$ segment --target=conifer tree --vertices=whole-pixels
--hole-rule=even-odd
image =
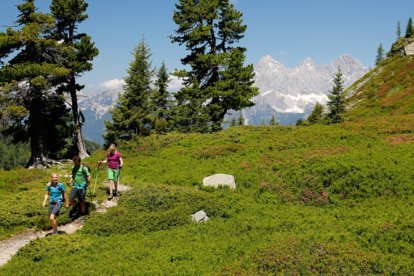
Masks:
[[[240,112],[240,115],[238,121],[238,125],[244,125],[245,123],[245,119],[242,112]]]
[[[5,33],[0,33],[0,58],[2,66],[0,72],[0,82],[1,92],[7,94],[6,98],[11,101],[22,116],[26,109],[27,119],[23,118],[16,119],[23,121],[27,124],[27,136],[30,140],[31,156],[27,166],[43,160],[57,150],[65,147],[65,131],[70,128],[68,122],[64,119],[67,113],[63,97],[49,91],[50,89],[70,73],[62,63],[61,54],[64,50],[57,42],[48,36],[54,28],[54,19],[50,14],[40,13],[36,11],[34,0],[26,0],[21,4],[16,6],[20,12],[17,22],[20,29],[15,30],[9,27]],[[6,62],[5,59],[9,56],[11,56]]]
[[[174,95],[175,100],[175,104],[171,110],[171,129],[181,132],[209,132],[209,121],[208,114],[204,110],[203,100],[202,96],[202,92],[197,82],[195,82],[192,86],[184,87]],[[189,100],[191,97],[191,101]]]
[[[382,44],[381,42],[377,50],[377,52],[375,64],[378,66],[379,65],[383,62],[385,58],[384,51]]]
[[[328,99],[329,99],[327,103],[328,111],[327,118],[330,123],[338,123],[342,121],[343,120],[342,115],[344,113],[345,109],[345,97],[344,93],[343,84],[342,73],[340,69],[339,69],[337,73],[335,75],[333,80],[334,84],[333,88],[329,92]]]
[[[405,36],[407,38],[411,37],[414,33],[414,28],[413,23],[411,17],[410,17],[407,24]]]
[[[196,108],[195,115],[193,123],[186,120],[182,122],[187,130],[192,128],[198,131],[216,131],[221,129],[221,124],[225,115],[229,109],[237,110],[254,105],[250,99],[258,93],[258,89],[252,87],[254,74],[252,65],[244,66],[245,54],[246,49],[242,47],[234,47],[233,44],[237,43],[243,38],[246,27],[242,22],[242,13],[236,10],[229,0],[180,0],[176,5],[173,20],[178,26],[175,36],[171,37],[173,42],[186,46],[189,54],[181,60],[183,65],[189,65],[192,69],[180,71],[178,75],[183,77],[185,87],[176,94],[179,99],[179,111],[188,114],[189,105]],[[202,129],[192,126],[188,126],[188,123],[200,125]]]
[[[296,122],[296,126],[300,126],[304,125],[305,120],[302,118],[298,119]]]
[[[230,126],[236,126],[236,118],[233,116],[232,115],[230,122]]]
[[[157,73],[156,90],[154,91],[153,102],[155,109],[155,127],[158,132],[163,132],[167,131],[167,127],[169,118],[169,105],[168,107],[169,99],[169,93],[167,90],[169,79],[169,77],[165,63],[163,62],[160,68]]]
[[[114,143],[118,140],[131,135],[148,135],[154,127],[153,108],[151,108],[151,95],[153,91],[151,88],[151,81],[154,71],[151,67],[150,55],[151,56],[150,50],[143,40],[135,47],[133,54],[134,58],[130,65],[127,76],[125,79],[124,93],[119,96],[116,106],[111,112],[112,116],[112,121],[105,122],[107,132],[104,137],[106,144]]]
[[[79,24],[88,18],[88,15],[85,13],[88,5],[84,0],[52,0],[50,8],[56,22],[56,26],[52,34],[53,39],[60,41],[66,48],[63,59],[65,67],[72,71],[57,89],[58,93],[68,93],[71,99],[71,103],[73,123],[75,127],[74,135],[76,147],[73,154],[76,154],[83,158],[88,156],[82,134],[82,123],[81,116],[78,104],[77,93],[85,87],[77,83],[76,78],[86,71],[92,70],[92,59],[98,55],[98,49],[94,47],[94,44],[89,36],[84,33],[77,33]]]
[[[398,21],[397,24],[397,32],[396,30],[397,41],[401,36],[401,30],[400,21]]]
[[[269,125],[278,125],[278,123],[275,117],[275,115],[272,115],[272,116],[269,122]]]
[[[308,123],[311,124],[315,124],[322,123],[323,121],[324,108],[323,107],[319,102],[317,102],[314,107],[311,113],[307,119]]]

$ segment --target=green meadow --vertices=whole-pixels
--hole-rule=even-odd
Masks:
[[[25,247],[0,269],[1,275],[68,274],[96,275],[107,274],[234,274],[250,275],[265,274],[414,274],[414,170],[414,115],[372,117],[334,125],[316,125],[305,127],[273,126],[261,127],[237,126],[214,134],[169,134],[132,140],[119,147],[125,162],[120,181],[133,188],[122,195],[118,205],[102,215],[93,211],[85,219],[85,226],[73,235],[56,235],[33,241]],[[0,238],[4,239],[27,228],[47,228],[46,209],[41,208],[45,185],[52,170],[65,175],[69,170],[70,164],[44,171],[22,170],[3,172],[0,177]],[[202,187],[202,178],[217,173],[234,174],[237,186],[235,190],[224,188],[215,189]],[[105,189],[100,183],[105,180],[104,171],[93,168],[92,185],[98,172],[97,201],[105,198]],[[203,209],[211,219],[199,224],[191,220],[191,214]],[[84,162],[94,164],[106,154],[101,150]],[[62,223],[69,221],[68,211],[64,210],[58,221]]]

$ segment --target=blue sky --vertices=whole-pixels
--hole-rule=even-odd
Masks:
[[[403,35],[409,18],[414,18],[414,0],[408,0],[255,0],[233,0],[235,7],[243,13],[243,19],[248,28],[240,44],[248,49],[246,53],[246,62],[256,64],[264,55],[269,55],[286,66],[293,67],[300,64],[306,57],[310,57],[318,64],[329,64],[342,54],[349,54],[360,61],[366,66],[373,66],[377,49],[380,43],[388,50],[396,38],[397,22],[400,21]],[[91,90],[102,90],[114,88],[126,74],[128,64],[132,59],[132,51],[141,39],[145,40],[152,52],[152,64],[158,68],[163,60],[170,71],[176,68],[182,68],[180,60],[186,53],[184,46],[171,43],[168,36],[173,34],[176,26],[172,20],[175,0],[87,0],[89,7],[87,11],[89,18],[81,24],[80,30],[90,35],[100,51],[100,55],[95,59],[93,71],[85,73],[81,80]],[[4,25],[12,25],[16,19],[18,12],[15,5],[23,2],[18,0],[2,0],[0,12],[0,31],[5,31]],[[49,0],[37,0],[36,3],[40,11],[48,11]]]

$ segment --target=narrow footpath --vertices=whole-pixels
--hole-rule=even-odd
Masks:
[[[18,235],[12,237],[6,240],[0,241],[0,266],[2,266],[8,262],[19,250],[31,241],[35,239],[43,238],[51,234],[51,230],[47,231],[40,231],[36,232],[32,230],[27,230],[27,231]],[[60,233],[73,234],[78,230],[83,227],[84,222],[82,216],[70,223],[58,226],[58,232]],[[107,209],[116,206],[118,202],[119,197],[114,197],[110,202],[106,199],[98,205],[98,202],[94,201],[92,202],[96,207],[96,212],[103,213],[107,211]],[[120,192],[124,192],[130,189],[130,187],[125,185],[119,184],[118,189]]]

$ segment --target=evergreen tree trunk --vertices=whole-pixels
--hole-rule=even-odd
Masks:
[[[43,104],[40,98],[34,98],[30,103],[29,112],[30,110],[29,121],[29,128],[31,151],[31,156],[28,163],[27,162],[26,168],[38,162],[43,162],[45,159],[45,150],[43,145],[44,141],[43,136],[46,131],[44,125],[44,120],[42,112],[42,108]]]
[[[76,148],[77,152],[76,153],[79,157],[83,159],[84,158],[89,157],[89,155],[86,150],[85,144],[83,139],[82,130],[82,125],[79,119],[80,114],[79,114],[78,110],[79,110],[78,106],[76,86],[76,80],[74,75],[73,73],[70,77],[69,84],[70,82],[69,87],[71,98],[72,108],[73,120],[75,128],[75,134]]]

